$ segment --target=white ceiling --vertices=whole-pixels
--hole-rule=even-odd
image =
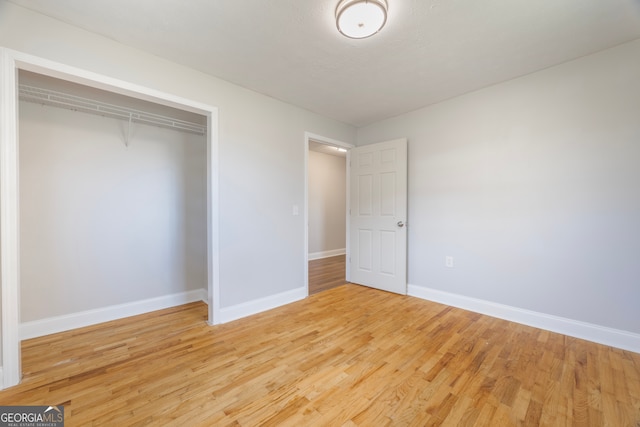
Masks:
[[[388,25],[378,34],[363,40],[347,39],[336,31],[334,16],[337,0],[161,0],[11,0],[17,4],[248,88],[349,124],[359,126],[397,115],[496,83],[536,71],[640,37],[640,0],[389,0]]]

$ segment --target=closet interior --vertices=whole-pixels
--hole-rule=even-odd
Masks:
[[[207,150],[206,146],[207,118],[201,115],[90,87],[21,70],[19,74],[19,142],[21,323],[36,322],[132,304],[164,297],[199,292],[205,297],[207,286]]]

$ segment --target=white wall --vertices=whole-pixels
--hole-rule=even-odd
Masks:
[[[128,148],[124,142],[126,122],[24,102],[20,102],[20,162],[21,320],[25,322],[207,288],[206,195],[206,142],[205,137],[133,123]]]
[[[7,2],[0,0],[0,45],[159,90],[219,108],[219,138],[220,289],[221,309],[303,287],[304,283],[304,234],[303,215],[292,217],[292,205],[304,205],[304,131],[310,132],[349,142],[355,141],[355,128],[242,88],[221,80],[35,13]]]
[[[640,330],[640,143],[640,43],[636,41],[372,125],[358,130],[358,145],[405,136],[409,139],[409,223],[408,274],[410,284],[637,333]],[[446,255],[454,256],[454,268],[444,268]]]
[[[309,176],[308,181],[309,250],[310,257],[316,258],[327,252],[345,249],[346,243],[346,158],[309,150],[308,165]]]

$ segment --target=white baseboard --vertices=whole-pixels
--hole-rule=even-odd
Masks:
[[[346,248],[341,248],[343,249],[337,249],[333,250],[310,253],[309,252],[308,257],[309,261],[314,260],[326,258],[346,254]]]
[[[408,295],[435,302],[464,309],[502,319],[594,342],[634,352],[640,353],[640,334],[625,331],[561,317],[523,309],[433,289],[409,284],[408,289]]]
[[[136,315],[202,300],[206,303],[206,291],[202,289],[189,291],[145,300],[111,306],[65,315],[21,323],[19,328],[20,340],[33,338],[87,326]]]
[[[250,301],[233,306],[221,308],[220,311],[221,323],[225,323],[265,311],[303,299],[307,297],[308,291],[307,287],[298,288],[278,294]]]
[[[0,390],[4,390],[4,377],[3,368],[4,367],[0,366]]]

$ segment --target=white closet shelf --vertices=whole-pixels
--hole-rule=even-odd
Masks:
[[[19,98],[24,101],[37,103],[45,105],[73,110],[113,118],[126,120],[131,122],[140,123],[178,130],[200,135],[206,135],[206,126],[196,123],[175,118],[116,105],[42,88],[21,84],[19,87]]]

